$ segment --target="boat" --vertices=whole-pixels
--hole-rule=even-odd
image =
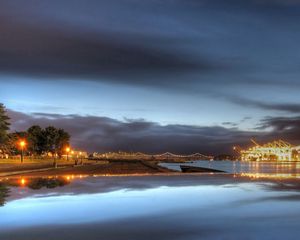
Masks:
[[[184,165],[180,165],[180,167],[182,171],[183,172],[187,172],[187,173],[191,172],[195,172],[210,173],[224,173],[224,171],[215,169],[200,167],[190,166]]]

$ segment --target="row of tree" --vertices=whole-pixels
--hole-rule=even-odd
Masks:
[[[9,120],[10,120],[6,113],[6,111],[4,106],[1,102],[0,104],[0,149],[4,147],[8,140],[8,133],[10,125]]]
[[[25,139],[27,143],[26,148],[27,152],[31,155],[41,155],[51,153],[52,155],[56,155],[60,156],[64,153],[65,147],[69,145],[70,137],[69,133],[62,129],[51,126],[45,128],[35,125],[23,132],[19,132],[9,133],[10,120],[3,104],[0,104],[0,148],[3,151],[8,152],[12,154],[16,154],[19,152],[18,141],[21,139]]]

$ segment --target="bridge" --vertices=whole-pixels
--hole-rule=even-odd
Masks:
[[[165,152],[167,153],[153,155],[151,156],[157,157],[174,158],[188,158],[205,159],[210,159],[214,157],[211,156],[207,156],[203,154],[199,153],[197,153],[186,155],[182,155],[174,154],[169,152]]]
[[[187,154],[189,155],[176,154],[168,152],[163,153],[159,154],[148,154],[140,152],[135,153],[119,152],[110,152],[108,153],[93,153],[93,157],[97,158],[116,159],[161,159],[159,160],[166,159],[187,159],[204,160],[208,160],[213,159],[213,156],[210,156],[199,153]]]

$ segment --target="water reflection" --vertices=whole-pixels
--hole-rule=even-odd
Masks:
[[[40,189],[44,187],[48,188],[52,188],[61,187],[66,185],[70,182],[63,178],[36,178],[29,180],[28,187],[28,188],[36,190]]]
[[[8,186],[15,187],[27,187],[34,190],[38,190],[44,187],[49,189],[64,186],[70,183],[71,182],[67,179],[63,177],[44,177],[26,178],[23,177],[19,178],[7,178],[1,181]]]
[[[3,206],[5,204],[6,200],[6,199],[9,195],[9,189],[5,184],[1,183],[0,184],[0,206]]]
[[[300,174],[296,173],[295,174],[283,173],[269,173],[271,174],[263,173],[243,173],[239,174],[235,174],[234,176],[248,177],[248,178],[253,179],[275,179],[279,180],[286,179],[296,179],[300,178]]]
[[[21,177],[23,178],[11,178],[1,179],[0,186],[0,206],[4,206],[6,202],[6,200],[10,195],[10,188],[13,187],[18,187],[27,188],[35,190],[39,190],[43,188],[44,187],[50,189],[52,189],[58,187],[62,187],[70,183],[66,178],[62,177],[45,177],[29,178],[25,178]]]
[[[300,177],[300,162],[252,162],[230,161],[208,161],[198,160],[200,161],[195,161],[183,164],[185,165],[199,167],[216,169],[217,170],[224,171],[231,174],[249,174],[249,176],[260,176],[264,175],[265,177],[269,176],[274,177],[275,175],[283,177]],[[170,169],[180,171],[180,166],[183,163],[163,163],[159,164]]]
[[[188,176],[179,176],[118,177],[94,177],[81,178],[74,176],[72,181],[63,188],[50,189],[45,187],[35,190],[25,187],[12,188],[11,193],[16,198],[11,198],[5,206],[0,209],[0,221],[0,239],[28,240],[37,239],[73,239],[77,240],[86,239],[162,239],[187,240],[210,239],[292,239],[300,233],[299,227],[300,215],[299,189],[300,183],[297,179],[285,179],[281,181],[270,179],[266,180],[252,179],[246,176],[220,175],[198,175]]]

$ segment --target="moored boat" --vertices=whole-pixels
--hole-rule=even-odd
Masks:
[[[220,170],[214,169],[201,167],[189,166],[184,165],[180,165],[180,167],[183,173],[184,172],[195,172],[212,173],[216,172],[223,173],[225,172]]]

